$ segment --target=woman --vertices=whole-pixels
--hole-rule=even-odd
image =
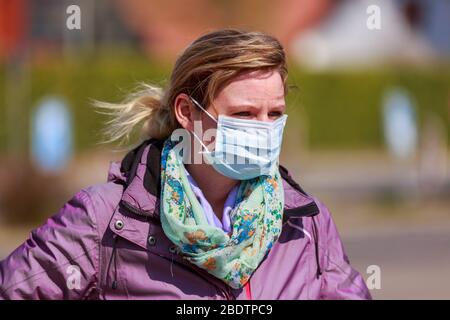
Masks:
[[[278,161],[284,125],[286,121],[285,106],[287,71],[284,50],[277,40],[263,33],[226,29],[206,34],[189,45],[177,60],[167,90],[147,85],[144,90],[121,105],[101,104],[97,106],[111,110],[115,117],[107,131],[112,141],[128,135],[136,124],[143,122],[144,140],[119,162],[112,162],[108,174],[108,182],[88,187],[80,191],[42,226],[32,232],[29,239],[0,263],[0,297],[7,299],[343,299],[371,299],[370,295],[361,275],[351,267],[334,223],[326,207],[315,198],[305,193]]]

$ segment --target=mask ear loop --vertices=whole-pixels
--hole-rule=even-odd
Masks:
[[[211,152],[197,135],[193,130],[192,133],[197,140],[205,150],[202,150],[197,153],[202,154],[206,157],[207,161],[206,163],[209,164],[211,164],[215,161],[211,158],[210,158],[212,151]]]
[[[192,133],[205,150],[200,151],[199,153],[202,154],[211,154],[211,152],[206,146],[203,142],[197,135],[193,130]],[[193,103],[208,115],[211,119],[217,123],[219,122],[207,111],[196,101],[193,97],[189,96]]]
[[[211,119],[217,123],[218,123],[218,120],[217,120],[196,101],[193,97],[189,96],[189,97],[197,107],[198,107],[208,115]]]
[[[193,130],[192,133],[194,136],[202,146],[203,148],[207,150],[208,151],[201,151],[198,153],[211,153],[211,152],[197,135]]]

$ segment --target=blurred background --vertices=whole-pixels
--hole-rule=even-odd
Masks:
[[[176,57],[189,43],[204,33],[224,26],[264,31],[279,38],[289,55],[289,83],[296,87],[287,97],[289,121],[286,128],[281,162],[287,166],[305,190],[321,199],[332,212],[351,262],[370,283],[372,296],[379,299],[450,299],[450,178],[449,168],[450,72],[450,1],[442,0],[214,0],[70,0],[0,0],[0,260],[25,240],[29,232],[59,210],[66,201],[81,188],[106,181],[110,162],[121,160],[125,152],[116,151],[117,145],[98,144],[103,137],[100,133],[108,118],[95,112],[91,104],[92,99],[117,103],[141,81],[165,85]],[[380,270],[378,281],[373,281],[374,270]],[[135,144],[139,132],[128,143]]]

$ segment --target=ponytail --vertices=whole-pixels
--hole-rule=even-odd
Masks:
[[[151,138],[161,139],[163,140],[169,137],[172,132],[176,127],[174,118],[169,107],[164,102],[164,90],[157,86],[142,83],[136,92],[132,93],[126,98],[124,102],[116,104],[98,101],[93,102],[94,107],[106,111],[95,111],[98,113],[110,116],[112,118],[105,123],[102,133],[105,138],[99,144],[111,143],[120,140],[122,144],[127,144],[133,131],[138,125],[142,123],[140,134],[140,139],[145,140]],[[134,146],[128,146],[126,150],[132,149]],[[119,149],[118,151],[124,151]]]

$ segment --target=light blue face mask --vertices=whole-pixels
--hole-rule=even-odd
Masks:
[[[271,173],[278,164],[278,160],[280,152],[284,127],[287,119],[287,115],[283,115],[276,120],[271,122],[236,118],[222,115],[218,115],[218,121],[197,102],[197,101],[190,97],[195,104],[217,123],[217,129],[215,141],[215,147],[213,151],[208,150],[199,137],[193,132],[194,136],[201,144],[204,149],[203,153],[208,163],[214,167],[216,171],[232,179],[241,180],[251,179],[263,175],[267,175]]]

